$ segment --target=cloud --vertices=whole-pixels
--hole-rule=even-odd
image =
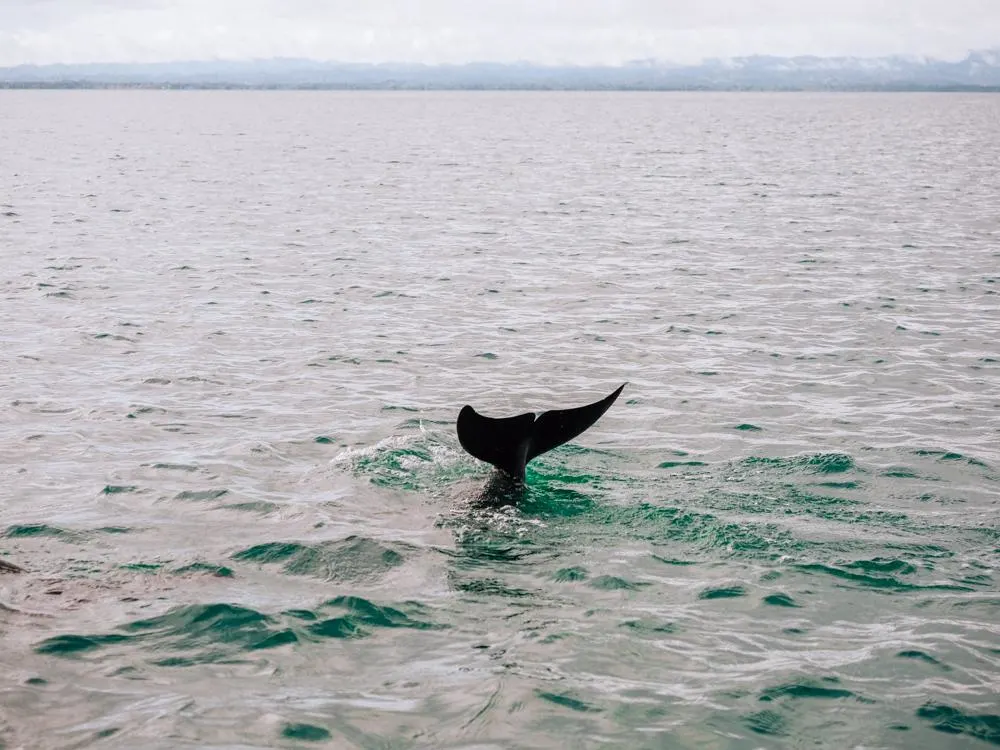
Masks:
[[[700,0],[482,0],[475,2],[452,0],[183,0],[0,0],[0,64],[262,58],[278,56],[350,61],[463,62],[473,60],[597,63],[615,63],[649,57],[690,63],[706,57],[760,54],[878,55],[903,53],[957,59],[968,50],[1000,45],[1000,2],[993,0]]]

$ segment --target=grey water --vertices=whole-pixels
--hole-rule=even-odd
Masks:
[[[6,91],[0,99],[0,748],[105,748],[977,748],[1000,743],[1000,96],[955,94],[749,94]],[[529,465],[527,497],[516,507],[484,508],[474,502],[490,471],[459,448],[453,421],[466,402],[490,417],[589,404],[628,380],[623,396],[591,430]]]

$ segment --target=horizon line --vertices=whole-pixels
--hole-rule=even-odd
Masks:
[[[290,62],[352,66],[400,66],[438,68],[484,65],[511,67],[523,66],[541,68],[618,68],[643,64],[682,68],[703,65],[711,62],[763,58],[785,60],[806,59],[829,60],[882,60],[893,59],[950,63],[960,62],[983,53],[1000,53],[1000,42],[987,47],[968,48],[962,56],[948,56],[940,57],[926,53],[915,52],[860,55],[803,53],[787,55],[762,52],[706,56],[691,62],[681,62],[664,57],[648,57],[631,58],[617,62],[589,62],[571,61],[543,62],[526,59],[504,60],[483,58],[460,61],[430,62],[400,59],[368,60],[355,60],[332,58],[298,57],[283,55],[262,56],[179,58],[148,60],[90,60],[82,62],[20,62],[0,65],[0,69],[22,68],[108,66],[146,66],[184,64],[248,64],[274,62]]]

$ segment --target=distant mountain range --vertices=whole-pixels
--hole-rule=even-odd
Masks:
[[[1000,90],[1000,48],[970,52],[963,60],[952,62],[923,57],[896,56],[875,58],[802,56],[796,57],[754,56],[710,59],[690,66],[651,59],[632,61],[620,66],[549,66],[526,63],[473,63],[453,65],[431,65],[396,63],[368,64],[328,62],[285,58],[245,61],[205,61],[140,64],[24,65],[0,69],[0,88],[242,88],[265,89],[390,89],[591,90]]]

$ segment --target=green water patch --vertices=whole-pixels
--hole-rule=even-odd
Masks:
[[[900,651],[896,653],[895,657],[919,661],[937,667],[945,671],[951,671],[951,667],[943,663],[936,658],[922,651],[910,649]]]
[[[598,572],[589,563],[582,574],[565,567],[581,560],[558,561],[567,545],[639,543],[668,565],[721,564],[732,558],[775,564],[787,572],[817,577],[817,585],[860,588],[881,593],[940,590],[966,591],[992,583],[954,580],[944,565],[941,577],[928,573],[935,569],[924,551],[889,551],[902,537],[947,534],[954,527],[929,525],[938,517],[877,507],[866,495],[887,485],[872,478],[878,470],[864,467],[854,456],[841,452],[818,452],[775,458],[753,456],[724,464],[705,465],[685,455],[660,453],[661,470],[650,469],[657,464],[645,461],[639,477],[621,473],[625,457],[569,444],[538,459],[528,466],[526,491],[514,501],[510,517],[487,518],[486,510],[476,507],[446,524],[456,529],[457,549],[444,553],[455,557],[451,586],[462,593],[524,599],[539,596],[506,575],[529,573],[527,566],[542,566],[533,574],[562,588],[578,579],[593,588]],[[449,492],[439,489],[461,479],[471,486],[470,476],[486,477],[483,465],[466,457],[450,443],[427,434],[414,432],[364,453],[352,463],[357,472],[386,487],[424,491],[447,501]],[[792,608],[811,603],[773,590],[755,596],[758,606]],[[468,525],[481,525],[489,528],[468,532]]]
[[[23,540],[35,538],[51,538],[67,543],[80,543],[97,535],[116,535],[133,533],[135,529],[122,526],[104,526],[89,530],[74,530],[42,523],[40,524],[17,524],[9,526],[0,534],[0,538]]]
[[[911,543],[889,542],[883,546],[885,551],[898,553],[908,556],[919,557],[925,564],[932,560],[947,560],[955,557],[955,552],[940,545],[929,543]],[[980,563],[970,562],[971,566],[980,566]]]
[[[230,578],[234,576],[233,570],[231,568],[221,565],[199,561],[174,569],[173,573],[179,575],[205,574],[215,577]]]
[[[799,700],[804,699],[839,700],[850,699],[864,703],[874,703],[874,701],[839,686],[839,679],[834,677],[827,677],[818,680],[812,679],[806,679],[765,689],[759,696],[759,700],[763,702],[770,702],[785,699]]]
[[[270,542],[252,546],[232,555],[232,560],[260,564],[281,564],[283,572],[292,575],[304,575],[339,581],[373,581],[383,576],[404,562],[404,555],[397,549],[368,538],[352,535],[342,540],[309,544],[294,542]]]
[[[126,414],[126,419],[137,419],[141,416],[156,414],[157,415],[166,415],[168,412],[164,409],[156,407],[144,406],[145,407],[135,406],[132,410]],[[154,383],[169,384],[169,380],[150,379],[142,382],[147,383]]]
[[[917,569],[914,565],[903,560],[892,558],[876,558],[869,560],[858,560],[844,564],[844,567],[848,569],[859,570],[865,573],[909,575],[915,573]]]
[[[864,520],[868,521],[873,511],[856,510],[862,504],[859,500],[832,495],[818,494],[794,484],[785,483],[763,491],[754,489],[738,492],[726,489],[720,489],[699,500],[700,506],[724,510],[736,510],[743,513],[764,514],[780,513],[786,515],[814,515],[826,520],[842,520],[851,521],[860,513],[866,516]],[[891,521],[900,520],[901,514],[893,514]]]
[[[914,566],[901,560],[890,560],[877,558],[873,560],[862,560],[835,565],[823,563],[815,563],[793,564],[793,568],[804,573],[826,575],[859,587],[885,593],[900,593],[936,590],[941,591],[973,591],[973,587],[954,584],[921,584],[902,580],[899,576],[909,575],[915,572]]]
[[[618,576],[606,575],[602,575],[591,580],[588,584],[592,588],[609,591],[635,591],[652,585],[647,582],[642,582],[632,581]]]
[[[128,563],[119,565],[118,568],[124,570],[142,573],[159,573],[164,567],[164,563],[150,563],[137,562],[133,563]]]
[[[164,666],[188,666],[196,664],[228,661],[241,652],[269,648],[297,641],[294,632],[279,626],[277,619],[249,608],[223,603],[178,607],[161,616],[137,621],[124,625],[120,629],[131,635],[146,647],[156,651],[194,652],[157,659],[154,663]]]
[[[801,606],[796,603],[792,597],[784,593],[776,593],[764,597],[762,601],[767,605],[772,606],[791,608],[797,608]]]
[[[305,723],[287,723],[282,727],[281,736],[284,739],[311,742],[324,742],[330,739],[331,735],[329,731],[323,727]]]
[[[432,455],[428,452],[413,448],[405,448],[371,456],[363,456],[357,460],[356,469],[362,473],[370,475],[370,482],[379,486],[418,491],[427,485],[417,476],[418,468],[432,468],[434,464]]]
[[[78,536],[78,532],[76,532],[45,524],[26,524],[24,525],[14,525],[10,526],[3,532],[2,536],[6,538],[10,538],[53,537],[68,541]]]
[[[560,483],[566,485],[586,485],[598,483],[602,480],[602,476],[573,471],[557,461],[552,463],[542,460],[527,466],[525,481],[527,485],[544,485],[550,483]],[[579,451],[571,449],[567,451],[567,455],[579,455],[587,450],[583,449]]]
[[[155,469],[171,471],[180,471],[190,473],[196,472],[200,469],[197,465],[163,462],[153,464],[153,468]]]
[[[245,501],[247,502],[232,503],[224,504],[218,508],[225,510],[230,510],[242,512],[255,513],[262,515],[269,515],[279,510],[278,504],[267,501]]]
[[[857,502],[836,498],[825,504],[832,507],[823,507],[823,504],[813,503],[807,508],[803,508],[803,515],[811,515],[820,519],[850,525],[859,525],[868,528],[878,526],[886,527],[896,531],[908,531],[919,532],[925,530],[919,525],[914,523],[907,514],[893,511],[871,510],[860,508],[844,508],[835,506],[854,505],[860,505]]]
[[[976,575],[970,575],[955,579],[959,583],[964,585],[989,587],[993,585],[993,580],[989,575],[983,574]]]
[[[612,451],[590,447],[573,443],[566,443],[546,454],[541,458],[531,465],[536,466],[559,466],[562,462],[559,457],[594,457],[598,456],[611,457],[619,457],[618,453]]]
[[[691,475],[685,476],[685,493],[693,488],[698,494],[691,504],[703,510],[747,513],[770,516],[777,522],[788,516],[808,516],[842,525],[854,525],[868,529],[882,527],[896,536],[901,532],[925,536],[929,533],[951,534],[956,530],[953,523],[943,523],[926,514],[907,511],[917,501],[935,497],[922,495],[926,488],[911,496],[915,489],[895,481],[892,497],[908,501],[908,507],[884,509],[874,505],[863,493],[868,487],[864,479],[870,473],[847,454],[824,453],[774,458],[751,457],[718,467],[722,473],[712,470],[693,483]],[[847,536],[836,543],[840,550],[869,547],[860,538]],[[896,472],[891,468],[875,472],[879,476],[900,473],[903,478],[927,479],[915,471]],[[986,527],[974,532],[989,534],[992,530]],[[671,490],[680,491],[679,485],[672,485]]]
[[[461,577],[451,572],[448,576],[450,586],[456,591],[476,596],[484,596],[515,600],[526,600],[535,598],[539,593],[522,588],[507,585],[502,581],[493,577],[476,578]]]
[[[250,653],[283,646],[335,638],[340,639],[369,637],[378,629],[439,629],[445,627],[426,618],[427,608],[415,602],[395,606],[381,605],[359,597],[341,596],[322,603],[314,610],[293,610],[275,615],[268,615],[246,607],[225,603],[200,604],[177,607],[160,616],[135,621],[119,626],[116,633],[91,635],[66,634],[47,639],[34,647],[37,653],[65,657],[80,657],[111,646],[131,645],[150,653],[153,665],[179,667],[211,663],[229,663],[241,661]]]
[[[178,500],[193,501],[207,501],[216,500],[228,494],[230,490],[222,488],[217,489],[199,490],[186,490],[177,494],[174,499]]]
[[[542,544],[532,537],[486,529],[467,529],[458,533],[456,548],[439,550],[454,560],[447,573],[449,584],[453,590],[478,597],[482,596],[497,597],[521,601],[534,598],[537,592],[510,585],[497,576],[507,573],[533,573],[545,569],[545,564],[558,557],[558,551],[550,546]],[[555,574],[556,579],[564,582],[586,578],[586,572],[581,569],[567,569]]]
[[[589,494],[570,487],[560,485],[558,481],[540,481],[536,480],[528,485],[528,490],[517,505],[521,513],[530,517],[542,519],[567,518],[586,515],[596,507],[596,499]]]
[[[470,464],[456,461],[459,454],[451,447],[428,435],[421,434],[407,437],[402,445],[399,440],[389,441],[355,455],[351,460],[352,469],[355,474],[367,477],[372,484],[390,489],[420,492],[429,492],[473,474],[476,469]]]
[[[633,619],[621,623],[620,627],[626,628],[634,633],[642,635],[658,636],[676,634],[681,629],[674,623],[648,619]]]
[[[995,745],[1000,745],[1000,715],[994,714],[974,714],[966,713],[959,709],[945,704],[931,702],[923,705],[916,712],[917,717],[929,722],[936,731],[948,734],[962,734]]]
[[[775,711],[771,710],[764,710],[742,716],[742,719],[749,729],[756,733],[769,736],[783,736],[788,734],[788,726],[787,721],[782,715]]]
[[[139,488],[134,485],[107,485],[102,489],[102,494],[110,495],[117,494],[125,494],[138,492]]]
[[[542,558],[551,558],[554,553],[552,547],[541,543],[532,537],[519,535],[516,531],[508,532],[486,528],[464,529],[458,533],[455,550],[441,549],[441,553],[454,557],[460,567],[474,567],[487,566],[494,569],[499,564],[506,564],[511,567],[522,564],[536,565]]]
[[[650,556],[655,560],[666,565],[677,566],[686,566],[697,565],[696,561],[674,559],[654,554]]]
[[[846,481],[831,481],[817,482],[812,486],[822,487],[832,489],[838,489],[851,490],[860,489],[864,486],[862,482],[851,480]]]
[[[767,517],[785,527],[788,517],[804,516],[844,525],[857,525],[867,528],[884,527],[896,533],[901,531],[922,534],[928,531],[928,521],[914,518],[905,512],[874,507],[859,493],[865,486],[861,478],[866,472],[847,454],[830,453],[780,458],[751,457],[702,473],[694,483],[692,473],[684,476],[685,486],[671,485],[670,490],[691,494],[692,490],[698,494],[689,503],[703,512],[739,513]],[[864,546],[860,540],[849,536],[837,543],[842,547]],[[809,529],[799,524],[795,528]]]
[[[575,634],[570,632],[564,632],[560,633],[551,633],[541,638],[536,642],[546,645],[558,642],[565,639],[574,637]]]
[[[980,468],[986,469],[990,468],[987,463],[974,457],[966,456],[960,453],[952,451],[921,449],[912,451],[913,455],[932,458],[938,461],[947,462],[963,463]]]
[[[738,598],[746,596],[747,592],[744,586],[735,585],[726,587],[714,587],[706,589],[699,593],[698,599],[707,600]]]
[[[552,577],[556,582],[573,582],[582,581],[588,578],[589,574],[585,568],[578,566],[559,569]]]
[[[101,648],[110,645],[121,643],[129,640],[129,636],[118,634],[86,636],[78,635],[62,635],[47,639],[36,647],[35,651],[40,654],[52,655],[65,657],[74,656]]]
[[[880,476],[895,479],[915,479],[929,481],[940,481],[940,478],[921,473],[910,467],[896,465],[880,471]]]
[[[427,609],[418,603],[410,602],[405,605],[410,611],[386,605],[378,605],[361,597],[349,596],[339,596],[322,604],[319,610],[324,616],[317,616],[313,622],[307,626],[307,630],[311,635],[322,638],[333,637],[364,637],[371,634],[371,629],[382,628],[399,628],[423,630],[444,628],[444,626],[423,618]],[[334,617],[326,617],[329,609],[341,612]]]
[[[539,698],[560,707],[583,713],[587,713],[600,712],[602,709],[591,704],[579,698],[568,692],[554,692],[538,690],[536,688],[535,695]]]
[[[838,474],[855,471],[861,471],[852,457],[846,454],[836,453],[824,453],[787,457],[748,457],[739,463],[749,469],[757,470],[764,469],[771,472],[786,473]]]
[[[915,519],[904,512],[874,508],[862,499],[834,494],[818,493],[800,483],[781,481],[770,483],[764,478],[752,482],[744,479],[723,483],[699,494],[694,503],[701,509],[769,516],[776,521],[792,516],[805,516],[844,525],[857,525],[867,528],[882,527],[894,533],[905,532],[924,534],[931,530],[927,520]],[[858,546],[860,542],[849,537],[837,543],[842,547]]]
[[[318,615],[314,612],[310,610],[300,609],[283,610],[282,614],[286,616],[305,621],[315,621],[319,619]]]
[[[632,506],[607,508],[601,520],[611,527],[617,528],[625,535],[659,545],[689,544],[711,554],[769,560],[776,560],[785,555],[801,551],[809,545],[798,540],[788,531],[774,524],[724,521],[711,514],[691,511],[685,508],[640,503]]]

